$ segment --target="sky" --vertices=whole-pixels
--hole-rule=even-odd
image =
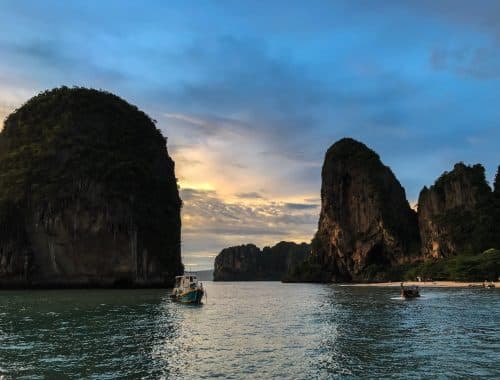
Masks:
[[[42,90],[64,85],[98,88],[113,92],[148,113],[168,139],[168,150],[175,162],[183,205],[182,254],[184,263],[192,270],[212,268],[215,255],[224,247],[252,242],[261,247],[283,241],[310,241],[316,229],[320,207],[321,167],[326,149],[343,136],[358,139],[376,151],[405,187],[409,203],[416,204],[420,190],[458,162],[483,163],[490,184],[500,162],[500,1],[421,0],[395,1],[182,1],[44,1],[0,0],[0,120]]]

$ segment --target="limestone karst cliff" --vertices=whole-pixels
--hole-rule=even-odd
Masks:
[[[115,95],[91,89],[62,87],[41,94],[33,98],[7,118],[0,136],[0,272],[0,285],[4,287],[81,286],[155,286],[171,284],[174,276],[183,270],[180,253],[180,201],[174,170],[174,163],[167,153],[166,140],[147,115]]]
[[[495,233],[496,226],[493,194],[485,179],[485,171],[482,165],[467,166],[462,163],[457,163],[451,172],[446,172],[429,188],[424,187],[419,196],[418,211],[420,231],[422,242],[422,253],[425,258],[439,258],[468,253],[475,254],[496,246],[499,238]]]
[[[406,199],[404,190],[390,169],[382,163],[378,155],[362,143],[349,138],[345,138],[337,142],[328,149],[322,170],[321,209],[317,232],[313,240],[310,264],[320,267],[322,280],[339,281],[364,281],[382,279],[385,271],[389,267],[411,261],[418,255],[419,239],[416,213],[411,209]]]
[[[294,266],[306,259],[310,251],[310,246],[304,243],[300,244],[296,244],[291,242],[281,242],[272,247],[266,247],[261,250],[256,246],[252,244],[231,247],[223,249],[216,257],[214,265],[214,281],[244,281],[267,280],[281,280],[286,273]]]
[[[477,280],[484,278],[496,278],[494,273],[500,273],[497,253],[500,246],[500,167],[497,172],[492,191],[485,178],[485,171],[482,165],[467,166],[462,163],[456,164],[452,172],[446,172],[429,188],[423,187],[418,202],[418,214],[411,210],[405,197],[405,192],[389,168],[383,165],[378,155],[363,144],[351,139],[341,139],[327,151],[322,171],[321,210],[317,233],[312,241],[311,255],[286,275],[285,281],[329,282],[372,281],[408,278],[414,279],[417,275],[442,279]]]

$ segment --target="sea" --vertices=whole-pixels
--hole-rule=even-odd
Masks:
[[[0,379],[325,379],[386,378],[419,379],[473,378],[500,379],[500,289],[424,288],[420,299],[400,300],[397,288],[362,287],[316,284],[283,284],[279,282],[207,282],[203,284],[208,291],[203,305],[193,306],[171,302],[168,290],[49,290],[0,292]]]

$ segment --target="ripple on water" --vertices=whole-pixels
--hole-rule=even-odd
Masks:
[[[408,378],[437,377],[500,378],[500,293],[496,291],[485,292],[469,290],[426,289],[421,299],[409,301],[401,300],[396,289],[329,286],[308,284],[250,283],[204,283],[210,295],[209,302],[201,307],[192,307],[171,302],[166,292],[161,290],[12,292],[0,292],[0,374],[14,378],[49,378],[60,377],[105,379],[110,378],[292,378],[296,379],[362,377],[386,378],[394,376]]]

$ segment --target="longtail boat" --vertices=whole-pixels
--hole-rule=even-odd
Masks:
[[[407,299],[420,297],[419,287],[417,286],[404,286],[403,282],[401,282],[400,296],[403,298]]]

